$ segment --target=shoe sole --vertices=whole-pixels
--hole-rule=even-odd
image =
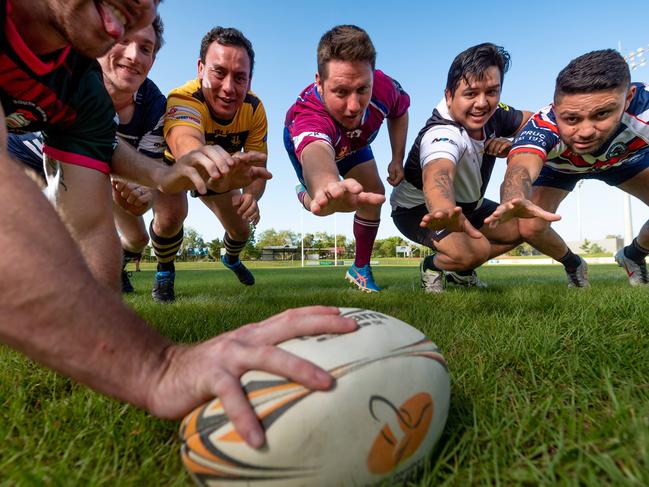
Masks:
[[[363,292],[370,294],[373,293],[379,293],[380,291],[370,289],[362,286],[358,284],[358,283],[348,272],[345,276],[345,279],[351,283],[357,288]]]

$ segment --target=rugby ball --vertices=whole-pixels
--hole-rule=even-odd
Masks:
[[[286,341],[280,347],[309,360],[329,371],[336,379],[336,386],[330,391],[312,391],[278,376],[253,370],[242,376],[241,382],[265,430],[267,444],[259,450],[249,447],[239,435],[227,417],[218,398],[199,407],[184,418],[180,430],[182,460],[196,483],[205,486],[262,486],[266,487],[317,486],[364,486],[390,479],[394,481],[407,478],[422,465],[441,434],[447,418],[450,398],[450,381],[446,363],[438,348],[418,330],[395,318],[370,310],[341,308],[341,314],[356,319],[360,328],[350,334],[310,336]]]

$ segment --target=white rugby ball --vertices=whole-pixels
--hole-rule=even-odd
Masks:
[[[421,465],[441,434],[447,418],[450,398],[450,381],[446,363],[438,348],[418,330],[399,320],[375,311],[341,308],[341,313],[357,320],[360,329],[350,334],[305,337],[284,342],[281,347],[326,369],[336,378],[336,386],[330,391],[316,392],[272,374],[254,371],[244,374],[240,380],[266,432],[266,446],[257,450],[248,446],[238,434],[225,414],[218,398],[203,405],[184,418],[180,431],[182,441],[181,454],[184,464],[197,484],[208,486],[262,486],[266,487],[317,486],[358,486],[371,485],[384,480],[405,478]]]

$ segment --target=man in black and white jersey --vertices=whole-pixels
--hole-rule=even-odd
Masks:
[[[514,136],[531,116],[531,112],[519,111],[500,102],[503,77],[509,66],[509,54],[503,49],[490,43],[484,43],[467,49],[455,58],[449,70],[444,98],[437,106],[414,142],[405,165],[405,179],[393,192],[391,198],[392,216],[396,226],[409,239],[431,248],[436,252],[423,260],[421,266],[422,286],[428,292],[442,292],[447,281],[467,286],[485,286],[478,279],[474,269],[493,257],[509,250],[521,241],[515,222],[494,229],[483,227],[483,221],[497,207],[497,203],[483,198],[497,157],[505,157],[512,143],[504,137]]]

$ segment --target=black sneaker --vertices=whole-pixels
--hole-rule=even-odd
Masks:
[[[122,293],[132,293],[134,292],[134,288],[129,278],[131,273],[123,269],[121,273],[122,291]]]
[[[248,286],[251,286],[255,284],[255,279],[251,272],[250,272],[239,259],[235,264],[230,264],[225,260],[225,256],[221,256],[221,261],[227,268],[233,271],[241,283]]]
[[[155,275],[154,286],[151,294],[154,300],[158,302],[173,302],[175,298],[174,288],[175,272],[169,271],[158,271]]]

